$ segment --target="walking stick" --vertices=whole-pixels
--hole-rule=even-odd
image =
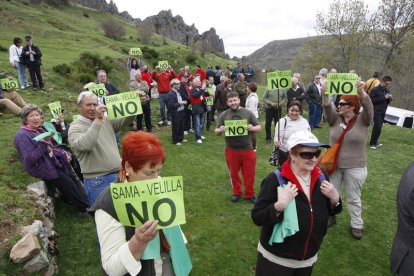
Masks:
[[[277,91],[277,105],[278,105],[276,110],[277,114],[278,121],[277,124],[277,131],[278,141],[280,144],[280,125],[279,121],[280,121],[279,115],[280,101],[280,93],[278,88]],[[279,161],[279,146],[276,146],[275,144],[275,156],[277,157],[277,161],[276,164],[279,169],[281,168],[281,165]]]

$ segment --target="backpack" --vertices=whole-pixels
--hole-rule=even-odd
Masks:
[[[282,177],[279,169],[275,170],[274,172],[278,180],[280,186],[283,187],[285,184],[286,186],[286,181],[284,177]],[[319,178],[320,182],[322,182],[327,179],[326,178],[324,173],[320,174]]]

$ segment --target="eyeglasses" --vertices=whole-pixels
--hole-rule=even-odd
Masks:
[[[314,157],[319,158],[320,154],[321,154],[321,150],[316,150],[318,151],[314,151],[306,152],[308,151],[301,152],[300,151],[299,156],[304,159],[309,160],[313,159]]]
[[[338,106],[343,106],[352,105],[350,103],[344,102],[340,102],[339,101]]]
[[[314,78],[317,79],[321,79],[319,78]]]

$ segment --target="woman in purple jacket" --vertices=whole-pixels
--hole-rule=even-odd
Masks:
[[[23,119],[23,123],[16,135],[14,140],[14,144],[25,169],[31,176],[42,179],[50,190],[57,188],[62,194],[63,199],[67,202],[76,206],[76,207],[81,214],[87,214],[86,210],[89,206],[87,197],[82,187],[82,183],[76,177],[69,163],[71,159],[71,155],[59,148],[57,146],[52,139],[51,135],[39,140],[34,138],[46,132],[43,128],[43,112],[37,105],[29,104],[23,107],[21,114]]]

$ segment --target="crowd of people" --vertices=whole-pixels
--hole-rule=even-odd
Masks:
[[[158,126],[171,126],[172,144],[182,147],[191,131],[197,144],[206,143],[203,131],[209,131],[215,121],[215,135],[225,135],[225,157],[232,189],[230,199],[234,204],[243,198],[254,205],[251,214],[253,222],[262,228],[259,242],[256,275],[311,275],[313,266],[317,260],[317,254],[328,228],[336,223],[336,215],[342,211],[341,193],[343,185],[351,223],[351,236],[358,240],[362,238],[363,227],[361,193],[368,174],[366,152],[369,126],[374,123],[369,147],[374,150],[382,145],[378,142],[386,108],[393,98],[388,88],[392,81],[391,77],[374,75],[374,79],[364,82],[359,78],[357,85],[358,94],[332,97],[326,93],[327,69],[322,68],[307,87],[301,82],[299,72],[292,75],[292,87],[284,91],[265,89],[262,101],[265,108],[265,143],[273,143],[278,153],[279,168],[263,179],[257,198],[254,189],[256,170],[257,132],[261,132],[258,87],[254,80],[254,70],[249,64],[244,68],[239,62],[234,69],[228,66],[223,71],[220,66],[208,66],[205,72],[199,64],[192,75],[189,66],[185,66],[176,73],[171,66],[149,69],[141,57],[134,58],[129,55],[127,65],[129,76],[129,88],[139,95],[143,114],[119,119],[108,119],[105,98],[87,90],[93,83],[87,84],[78,97],[79,116],[68,126],[62,113],[52,124],[45,121],[45,114],[38,106],[26,103],[15,90],[0,92],[0,108],[4,106],[22,117],[23,123],[15,137],[14,144],[25,169],[30,175],[44,180],[51,193],[59,191],[65,201],[75,206],[82,217],[88,217],[89,211],[94,214],[103,270],[107,275],[163,275],[167,271],[180,275],[187,275],[191,269],[191,262],[185,245],[186,240],[179,226],[157,231],[157,221],[150,220],[138,228],[124,226],[119,222],[109,190],[109,183],[130,182],[158,178],[166,156],[160,141],[154,133],[151,101],[158,100],[160,109]],[[31,36],[26,36],[27,45],[22,47],[20,38],[15,38],[10,49],[10,63],[16,69],[21,88],[45,89],[41,73],[41,50],[33,45]],[[340,143],[333,172],[325,172],[317,166],[321,153],[320,147],[328,147]],[[107,78],[105,70],[98,70],[96,83],[104,84],[106,96],[121,93]],[[160,255],[153,259],[142,259],[145,249],[155,239],[161,239]],[[329,128],[329,145],[320,143],[312,131],[320,127],[324,120]],[[119,151],[121,129],[130,126],[136,119],[136,131],[126,134],[122,143],[122,156]],[[229,135],[231,120],[244,127],[241,135]],[[305,101],[309,107],[309,121],[303,115]],[[29,68],[32,84],[28,83],[25,73],[25,67]],[[280,231],[282,227],[291,229],[290,234]],[[410,271],[410,264],[405,264],[404,271]]]

